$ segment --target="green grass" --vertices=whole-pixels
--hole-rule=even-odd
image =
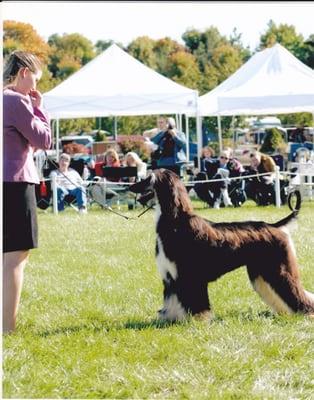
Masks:
[[[32,251],[26,271],[19,315],[17,332],[3,338],[3,398],[74,398],[154,399],[314,399],[314,321],[300,316],[276,317],[252,290],[244,267],[208,285],[209,294],[216,316],[210,324],[192,319],[183,323],[169,325],[156,322],[156,312],[162,304],[162,286],[156,269],[154,255],[155,238],[153,212],[148,212],[138,219],[128,221],[95,206],[86,216],[78,216],[71,208],[57,216],[39,211],[40,235],[40,249]],[[314,291],[313,254],[313,203],[305,202],[299,217],[298,229],[292,233],[298,255],[302,281],[307,290]],[[196,213],[215,221],[227,221],[247,219],[275,221],[288,214],[288,208],[258,207],[248,202],[242,208],[216,210],[203,208],[202,203],[196,203]],[[135,216],[140,212],[121,210],[129,215]]]

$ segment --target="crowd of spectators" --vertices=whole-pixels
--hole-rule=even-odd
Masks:
[[[199,198],[213,208],[240,206],[249,198],[255,201],[260,205],[275,204],[274,176],[276,163],[271,156],[256,150],[250,152],[248,165],[243,166],[239,160],[234,156],[231,148],[224,148],[217,157],[212,147],[206,145],[202,150],[200,160],[194,158],[194,167],[189,170],[189,181],[196,181],[193,186],[194,192]],[[125,154],[119,153],[116,148],[110,148],[102,155],[98,155],[97,162],[88,164],[88,179],[98,183],[107,182],[125,182],[132,183],[139,179],[144,179],[147,175],[147,171],[159,168],[167,168],[172,170],[182,177],[182,167],[187,164],[186,149],[187,144],[185,134],[176,128],[175,118],[159,116],[156,122],[156,127],[144,131],[143,136],[145,140],[145,144],[149,150],[150,159],[143,161],[136,151],[129,151]],[[63,200],[67,194],[75,195],[80,210],[85,210],[86,202],[83,192],[78,189],[82,184],[71,168],[62,173],[62,167],[70,161],[64,159],[64,153],[60,158],[60,167],[56,172],[59,182],[63,181],[63,190],[58,186],[58,210],[64,209]],[[136,167],[138,176],[104,176],[104,167],[113,167],[117,168],[130,167]],[[76,179],[78,187],[74,188],[65,178],[60,179],[60,173],[73,175],[71,181]],[[303,141],[302,130],[301,128],[296,131],[295,140]],[[191,183],[186,189],[191,190]],[[110,196],[110,188],[106,194]],[[246,176],[250,178],[241,179]],[[82,178],[86,181],[86,176]]]

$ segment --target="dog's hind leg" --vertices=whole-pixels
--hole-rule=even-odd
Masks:
[[[254,266],[248,266],[248,273],[254,290],[259,294],[263,301],[267,304],[276,312],[280,314],[288,314],[299,313],[311,315],[314,315],[314,302],[310,295],[314,296],[303,289],[300,282],[298,275],[294,276],[289,272],[287,272],[287,268],[285,265],[275,266],[272,268],[268,268],[267,271],[260,271],[256,274],[256,265]]]

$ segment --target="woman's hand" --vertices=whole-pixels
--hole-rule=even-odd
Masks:
[[[37,108],[41,107],[43,102],[42,95],[38,90],[32,89],[29,94],[33,107],[37,107]]]

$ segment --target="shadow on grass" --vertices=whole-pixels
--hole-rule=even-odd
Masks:
[[[110,321],[100,321],[88,323],[84,323],[77,325],[66,326],[58,327],[54,329],[49,329],[38,332],[36,335],[40,337],[46,337],[58,335],[70,335],[78,333],[85,331],[93,333],[114,331],[128,329],[138,330],[151,329],[163,329],[173,325],[177,325],[187,323],[185,322],[173,322],[163,321],[156,319],[148,321],[134,320],[129,320],[126,322],[114,322],[110,323]]]
[[[95,326],[95,325],[91,323],[89,324],[84,323],[86,324],[68,326],[56,327],[58,328],[48,330],[48,329],[37,333],[37,336],[44,337],[46,337],[58,335],[68,335],[78,333],[85,330],[86,331],[96,332],[105,331],[105,332],[109,331],[108,327],[108,323],[99,326]]]
[[[84,331],[92,333],[97,333],[101,332],[106,333],[113,331],[128,329],[129,330],[163,329],[165,329],[172,326],[187,325],[193,320],[193,316],[185,320],[172,322],[160,320],[156,318],[151,320],[146,320],[146,321],[135,319],[134,320],[130,319],[125,322],[119,322],[115,321],[111,322],[109,320],[103,321],[96,321],[88,323],[84,323],[77,325],[64,326],[53,329],[48,329],[37,333],[36,335],[40,337],[46,337],[58,335],[71,335]],[[277,324],[285,324],[289,322],[289,318],[286,316],[279,316],[268,310],[261,311],[257,313],[250,311],[230,311],[223,315],[215,315],[210,321],[206,321],[209,325],[224,323],[228,321],[235,320],[246,322],[262,321],[266,319],[272,321]]]
[[[150,321],[145,321],[131,320],[127,322],[123,325],[123,328],[126,329],[141,330],[154,328],[158,329],[162,329],[175,325],[181,325],[186,324],[186,321],[178,322],[164,321],[156,318]]]

